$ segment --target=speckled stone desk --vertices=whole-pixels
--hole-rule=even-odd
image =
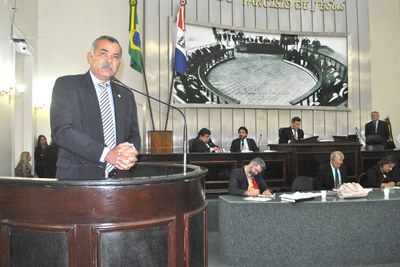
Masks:
[[[392,189],[388,199],[384,199],[384,193],[379,189],[375,189],[365,198],[342,200],[335,196],[328,196],[324,202],[319,196],[314,200],[296,203],[287,203],[281,202],[278,193],[275,200],[264,202],[245,201],[242,197],[230,196],[219,196],[219,205],[220,252],[223,259],[232,266],[345,266],[369,264],[400,263],[400,191]]]

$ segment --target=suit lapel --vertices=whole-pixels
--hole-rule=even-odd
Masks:
[[[122,141],[124,130],[124,124],[123,119],[125,116],[124,112],[127,112],[122,108],[126,105],[121,104],[124,100],[123,96],[120,91],[120,90],[117,85],[113,84],[112,85],[112,92],[114,104],[115,120],[116,134],[116,138],[117,144],[121,143]]]
[[[83,103],[82,107],[87,115],[86,120],[91,124],[90,131],[92,132],[93,136],[97,136],[96,140],[102,140],[104,143],[104,136],[102,130],[103,129],[99,103],[93,82],[88,71],[84,76],[84,81],[82,90],[78,90],[81,94],[81,99],[85,100],[86,99],[92,99],[96,101],[87,101]]]

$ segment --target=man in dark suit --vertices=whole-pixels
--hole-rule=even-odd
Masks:
[[[348,181],[347,180],[347,174],[345,165],[343,164],[344,158],[344,154],[339,151],[335,151],[330,154],[330,161],[321,165],[317,170],[316,173],[314,188],[316,190],[331,190]]]
[[[279,131],[279,143],[287,143],[292,140],[296,140],[303,139],[304,137],[304,133],[302,129],[300,129],[301,125],[301,118],[297,117],[293,117],[291,121],[291,126],[286,128],[281,128]]]
[[[211,139],[211,132],[210,130],[206,128],[202,128],[198,133],[197,137],[193,139],[190,140],[189,148],[189,152],[199,152],[203,153],[208,152],[216,152],[221,150],[218,146],[213,143]]]
[[[138,125],[136,103],[132,92],[121,86],[109,81],[119,69],[122,50],[119,43],[115,38],[107,36],[101,36],[93,42],[91,49],[87,54],[87,59],[91,69],[86,74],[65,76],[57,79],[54,86],[50,113],[52,138],[59,147],[56,178],[63,179],[100,179],[130,176],[128,171],[135,163],[141,146],[141,142]],[[107,105],[107,112],[104,113],[103,105]],[[103,130],[103,124],[111,126]],[[106,145],[109,139],[114,145]],[[103,132],[108,133],[106,137]]]
[[[375,111],[371,112],[371,121],[365,124],[365,133],[366,141],[367,145],[371,145],[382,144],[386,149],[387,147],[387,140],[389,139],[389,135],[390,135],[388,126],[386,122],[381,120],[379,120],[380,116],[379,112]]]
[[[239,137],[239,138],[233,140],[231,144],[230,151],[233,152],[250,152],[250,151],[254,152],[259,151],[259,149],[256,144],[255,140],[250,138],[247,138],[248,133],[248,129],[246,127],[242,126],[238,129]]]
[[[228,188],[231,195],[244,196],[257,196],[260,194],[267,195],[271,195],[272,191],[268,187],[263,179],[261,173],[265,170],[266,166],[264,161],[260,158],[254,158],[250,163],[242,168],[237,168],[232,170],[230,177]]]

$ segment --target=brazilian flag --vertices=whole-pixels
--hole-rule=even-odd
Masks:
[[[129,33],[130,37],[129,46],[129,53],[131,57],[130,66],[134,69],[141,73],[142,73],[142,68],[141,47],[141,43],[139,29],[137,13],[137,0],[129,0],[130,4],[130,16]]]

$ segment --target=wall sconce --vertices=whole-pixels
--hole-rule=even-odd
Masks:
[[[34,114],[36,114],[36,113],[44,108],[45,104],[41,104],[43,105],[38,105],[34,106],[33,110],[34,108]]]
[[[12,90],[13,92],[14,88],[10,86],[8,90],[1,90],[0,92],[0,96],[7,96],[8,94],[9,102],[10,105],[12,101],[15,101],[19,99],[23,96],[26,86],[22,84],[17,84],[16,87],[16,92],[13,94]]]

